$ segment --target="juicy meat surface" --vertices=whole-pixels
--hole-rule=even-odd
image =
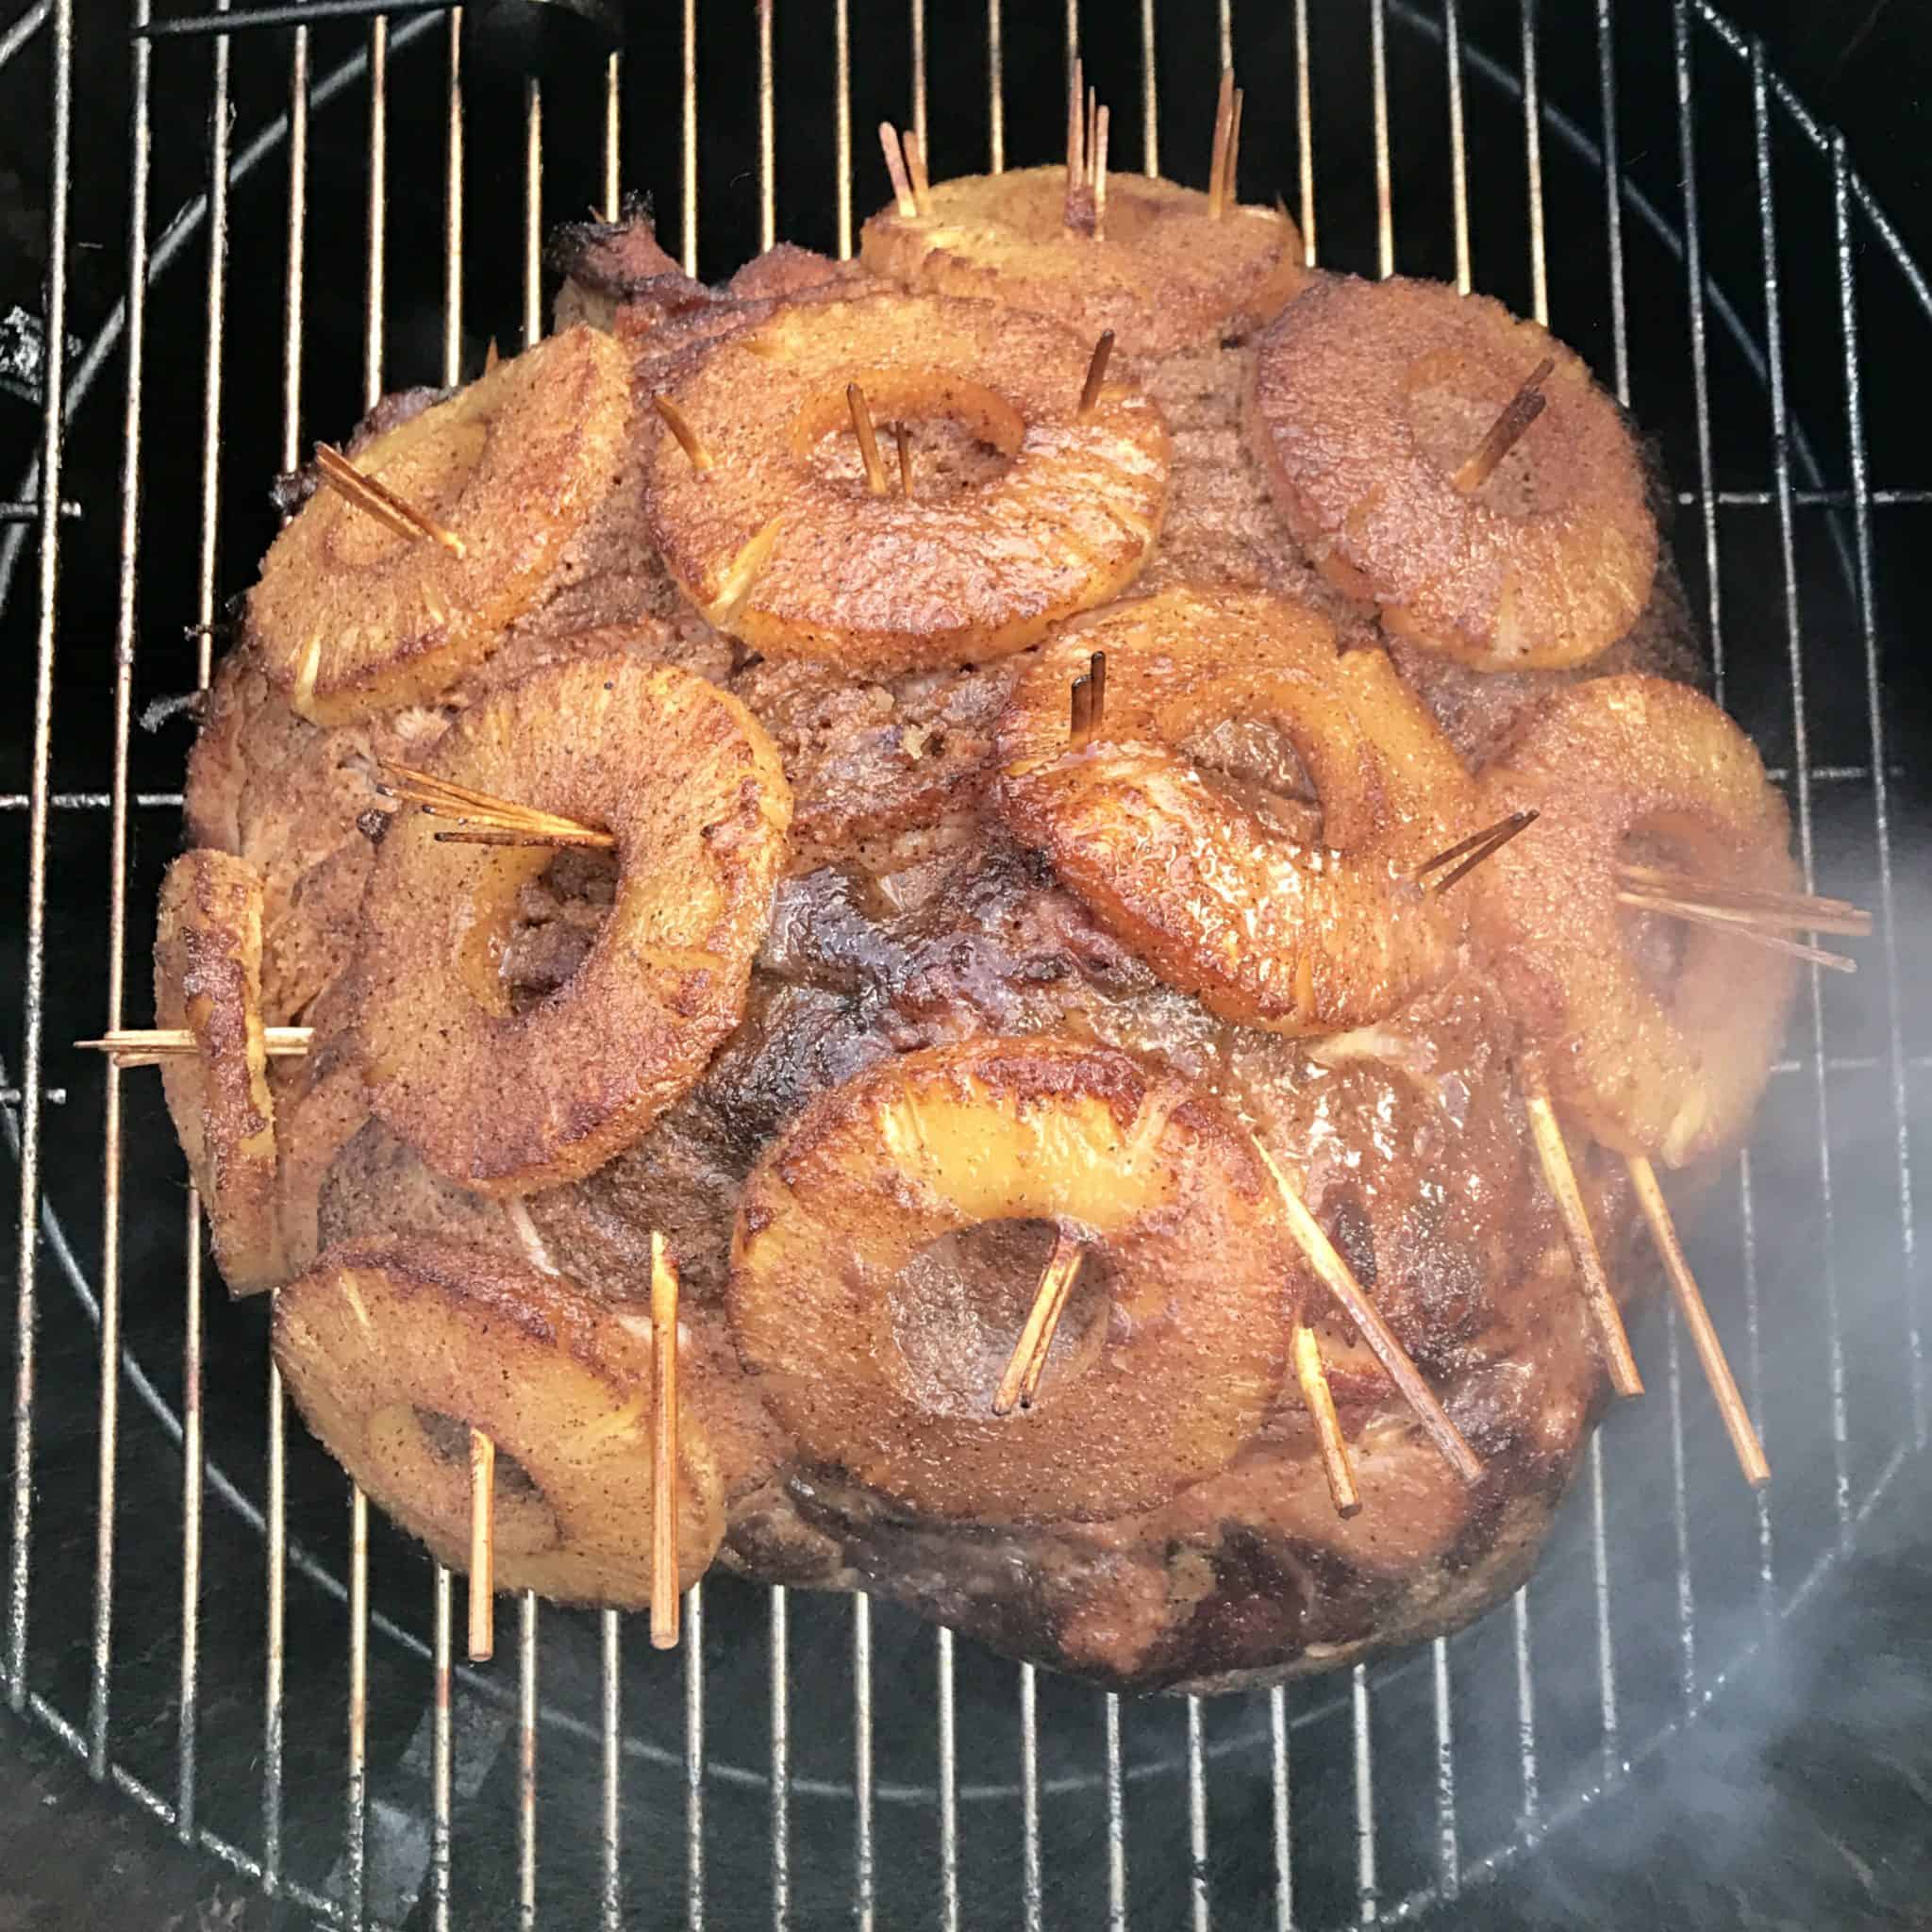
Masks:
[[[1100,928],[1042,862],[989,822],[981,804],[1015,664],[869,677],[761,659],[719,639],[677,595],[642,526],[640,484],[659,431],[643,410],[623,481],[481,676],[487,686],[574,651],[578,625],[643,622],[636,647],[728,685],[774,736],[796,795],[795,847],[753,971],[746,1014],[693,1087],[643,1138],[584,1179],[511,1202],[486,1202],[436,1178],[389,1132],[336,1107],[305,1168],[324,1240],[388,1231],[484,1241],[616,1303],[648,1293],[650,1230],[669,1235],[683,1273],[688,1372],[716,1392],[709,1425],[728,1478],[727,1567],[775,1583],[878,1591],[1006,1651],[1121,1689],[1228,1689],[1334,1666],[1463,1623],[1526,1575],[1599,1402],[1601,1377],[1507,1074],[1513,1030],[1493,991],[1469,970],[1377,1026],[1307,1041],[1275,1038],[1216,1020]],[[1020,1528],[929,1524],[796,1457],[741,1365],[724,1313],[733,1215],[753,1163],[813,1097],[894,1055],[994,1033],[1046,1032],[1123,1047],[1202,1085],[1268,1142],[1486,1462],[1484,1480],[1467,1489],[1446,1468],[1343,1320],[1316,1324],[1366,1504],[1349,1524],[1332,1510],[1307,1420],[1292,1391],[1227,1468],[1151,1510],[1100,1524]],[[418,762],[468,697],[328,732],[304,723],[270,691],[244,648],[220,673],[188,786],[193,841],[247,856],[265,872],[264,1018],[311,1018],[331,1069],[346,1051],[359,897],[384,822],[368,776],[377,757]],[[1174,437],[1172,505],[1141,591],[1179,582],[1273,591],[1316,603],[1350,643],[1376,639],[1372,613],[1329,589],[1283,535],[1240,427],[1251,348],[1211,345],[1138,370]],[[592,235],[572,268],[634,348],[637,395],[665,387],[713,341],[828,279],[831,265],[778,251],[744,270],[726,297],[700,290],[634,238]],[[592,943],[610,895],[607,870],[572,856],[526,889],[503,965],[512,1005],[564,986]],[[1466,758],[1483,758],[1561,672],[1487,677],[1397,644],[1395,657]],[[1646,619],[1602,666],[1687,674],[1696,662],[1674,579],[1663,572]],[[1589,1168],[1585,1187],[1614,1270],[1633,1220],[1620,1179]]]

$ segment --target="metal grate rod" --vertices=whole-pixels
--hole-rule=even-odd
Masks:
[[[685,1596],[683,1655],[685,1688],[686,1890],[688,1932],[702,1932],[706,1904],[705,1816],[706,1721],[704,1664],[704,1587],[700,1580],[692,1585]]]
[[[451,1804],[453,1774],[452,1718],[453,1574],[445,1565],[434,1564],[432,1647],[433,1697],[430,1868],[433,1932],[450,1932]]]
[[[1104,1693],[1105,1769],[1108,1862],[1108,1932],[1125,1932],[1127,1922],[1127,1873],[1120,1697],[1113,1692]]]
[[[925,0],[908,0],[911,70],[911,92],[910,109],[913,128],[918,137],[923,153],[930,165],[927,113],[927,57],[925,22],[926,16]]]
[[[1025,1932],[1042,1932],[1043,1911],[1040,1800],[1037,1671],[1031,1663],[1024,1663],[1018,1668],[1022,1747],[1021,1765],[1022,1813],[1022,1890]]]
[[[1794,784],[1800,858],[1807,892],[1815,890],[1815,847],[1800,598],[1795,554],[1781,293],[1765,59],[1761,42],[1751,48],[1754,131],[1766,312],[1766,341],[1789,675],[1792,708]],[[1852,1527],[1845,1365],[1835,1256],[1833,1186],[1822,975],[1814,964],[1807,975],[1811,1024],[1818,1171],[1823,1227],[1822,1260],[1836,1496],[1841,1547],[1849,1547]]]
[[[1373,1924],[1378,1913],[1378,1874],[1373,1758],[1372,1707],[1365,1665],[1356,1664],[1350,1671],[1357,1870],[1357,1916],[1362,1924]]]
[[[775,91],[774,62],[774,0],[758,0],[760,250],[770,250],[776,240],[775,185]]]
[[[616,1609],[600,1611],[600,1669],[602,1748],[602,1810],[600,1823],[601,1875],[601,1922],[606,1932],[619,1932],[623,1919],[622,1842],[622,1616]]]
[[[539,1716],[538,1685],[538,1635],[539,1603],[534,1591],[526,1591],[521,1594],[518,1641],[518,1797],[517,1809],[518,1915],[522,1932],[531,1932],[537,1922],[537,1822]]]
[[[137,42],[130,58],[131,85],[125,400],[124,413],[108,884],[107,1024],[111,1031],[123,1023],[125,980],[126,889],[129,859],[127,768],[135,656],[142,455],[142,402],[144,375],[149,178],[150,49]],[[122,1264],[122,1071],[110,1061],[105,1078],[102,1139],[102,1263],[99,1349],[96,1555],[88,1736],[89,1772],[98,1781],[108,1771],[116,1522]],[[148,0],[134,0],[135,24],[145,21]]]
[[[1004,116],[1004,63],[1001,0],[987,0],[987,40],[989,78],[990,173],[1003,173],[1005,164]]]
[[[1290,1731],[1286,1686],[1276,1685],[1269,1692],[1272,1818],[1275,1887],[1276,1932],[1293,1932],[1293,1899]]]
[[[697,275],[698,199],[697,115],[697,0],[684,0],[682,48],[681,254],[683,269],[688,275]]]
[[[1902,1030],[1892,857],[1890,784],[1880,655],[1875,625],[1870,491],[1856,279],[1850,224],[1850,174],[1844,139],[1838,134],[1831,144],[1841,330],[1843,344],[1859,622],[1866,677],[1880,904],[1879,934],[1885,968],[1886,1004],[1891,1097],[1895,1126],[1908,1376],[1916,1441],[1922,1449],[1927,1441],[1927,1415],[1922,1324],[1918,1298],[1909,1129]]]
[[[613,52],[608,58],[606,77],[604,161],[604,202],[605,219],[612,224],[619,220],[621,209],[622,150],[622,55]]]
[[[835,0],[834,20],[835,61],[835,158],[838,258],[848,261],[853,254],[853,175],[849,0]]]
[[[65,391],[66,277],[73,50],[73,0],[54,0],[52,22],[44,386],[41,449],[38,611],[24,971],[24,1053],[19,1081],[20,1174],[16,1231],[16,1357],[9,1586],[5,1665],[11,1708],[23,1709],[26,1696],[25,1651],[30,1568],[40,1188],[47,850],[59,550],[59,515]]]
[[[1377,273],[1385,280],[1394,274],[1394,254],[1391,167],[1386,50],[1386,0],[1372,0],[1370,13],[1371,58],[1377,218]]]
[[[1203,1707],[1199,1696],[1189,1695],[1186,1705],[1187,1755],[1190,1836],[1190,1887],[1193,1932],[1209,1932],[1211,1915],[1208,1881],[1208,1817]]]
[[[874,1922],[876,1885],[874,1829],[872,1606],[870,1596],[862,1591],[854,1596],[852,1607],[852,1652],[854,1723],[855,1874],[854,1894],[855,1921],[861,1932],[871,1932]]]
[[[960,1921],[955,1662],[955,1634],[943,1626],[935,1633],[939,1814],[941,1894],[941,1924],[944,1932],[959,1932]]]
[[[1141,30],[1143,127],[1142,155],[1143,172],[1150,177],[1158,175],[1158,96],[1156,16],[1155,0],[1141,0]]]
[[[789,1932],[791,1901],[789,1669],[789,1599],[784,1586],[772,1586],[769,1596],[770,1723],[770,1807],[769,1825],[774,1932]]]

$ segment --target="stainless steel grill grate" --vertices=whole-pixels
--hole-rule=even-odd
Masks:
[[[1536,0],[1523,0],[1514,72],[1465,42],[1457,0],[1434,12],[1369,0],[1366,21],[1256,28],[1291,50],[1299,222],[1315,259],[1318,101],[1366,52],[1373,134],[1373,265],[1404,265],[1391,67],[1440,62],[1452,274],[1465,291],[1497,248],[1472,221],[1471,126],[1519,101],[1526,281],[1505,291],[1567,334],[1593,326],[1618,396],[1633,400],[1633,324],[1688,349],[1688,369],[1641,412],[1688,400],[1693,452],[1683,534],[1725,695],[1760,727],[1792,799],[1806,876],[1871,891],[1880,916],[1871,999],[1840,1008],[1815,973],[1770,1124],[1738,1168],[1701,1255],[1780,1479],[1750,1500],[1684,1381],[1674,1315],[1648,1339],[1665,1358],[1646,1415],[1620,1414],[1591,1444],[1583,1486],[1542,1574],[1478,1630],[1345,1678],[1215,1705],[1127,1706],[997,1664],[887,1609],[724,1585],[691,1591],[681,1659],[628,1656],[623,1619],[519,1616],[515,1678],[454,1667],[451,1575],[438,1567],[425,1612],[406,1558],[297,1441],[272,1365],[258,1443],[211,1404],[197,1207],[175,1267],[152,1234],[173,1201],[153,1112],[108,1066],[96,1152],[58,1042],[95,1024],[100,933],[49,907],[53,861],[106,873],[106,1024],[122,1023],[140,839],[170,840],[178,793],[138,789],[130,725],[156,562],[142,547],[151,292],[197,246],[203,270],[194,665],[205,686],[220,608],[225,443],[256,395],[230,396],[231,199],[277,152],[286,158],[279,458],[293,468],[303,444],[312,117],[351,98],[367,113],[362,400],[387,384],[391,65],[411,114],[445,116],[441,379],[463,373],[466,162],[461,9],[370,22],[361,51],[316,77],[308,24],[289,32],[286,111],[235,148],[230,36],[208,40],[210,155],[205,191],[151,238],[150,117],[157,51],[134,0],[125,296],[71,370],[66,349],[74,0],[38,0],[0,40],[0,67],[25,51],[51,61],[50,265],[41,445],[0,539],[0,606],[34,542],[31,769],[0,801],[8,850],[24,849],[23,1052],[0,1099],[20,1170],[6,1692],[184,1840],[332,1923],[475,1920],[464,1897],[514,1897],[518,1921],[676,1920],[815,1924],[829,1912],[942,1924],[1314,1923],[1416,1916],[1523,1853],[1690,1723],[1814,1583],[1927,1433],[1909,1138],[1924,1074],[1902,1002],[1876,511],[1907,512],[1932,491],[1874,484],[1858,327],[1875,276],[1926,326],[1932,292],[1845,153],[1724,18],[1697,0],[1669,9],[1682,224],[1670,221],[1619,152],[1621,37],[1611,0],[1594,7],[1595,134],[1542,98]],[[117,347],[125,372],[106,789],[56,791],[55,700],[85,639],[60,632],[64,442]],[[1780,258],[1835,268],[1842,472],[1822,461],[1793,407]],[[1603,314],[1553,313],[1544,142],[1567,169],[1562,220],[1582,221],[1576,180],[1601,193]],[[767,246],[779,233],[774,0],[755,0],[757,227]],[[798,184],[801,199],[833,191],[837,247],[854,243],[850,0],[832,0],[833,180]],[[540,334],[544,98],[533,82],[523,96],[521,328]],[[688,271],[699,265],[699,8],[683,0],[679,245]],[[602,178],[550,184],[552,208],[619,201],[626,82],[614,58],[603,78]],[[76,1456],[93,1461],[92,1561],[75,1566],[80,1514],[51,1530],[39,1496]],[[983,37],[991,165],[1005,162],[1010,21],[988,0]],[[1863,689],[1818,696],[1807,604],[1854,639]],[[1156,8],[1142,0],[1137,24],[1145,167],[1159,163]],[[909,101],[874,102],[927,128],[927,8],[908,0]],[[1226,62],[1238,49],[1232,7],[1162,25]],[[99,1269],[91,1275],[64,1229],[99,1161]],[[1705,228],[1717,192],[1757,208],[1756,287],[1738,234]],[[1734,650],[1740,613],[1783,642],[1783,663]],[[1880,1158],[1846,1162],[1851,1120],[1885,1120]],[[1795,243],[1779,229],[1779,195],[1800,198],[1813,226]],[[177,1307],[178,1362],[155,1346],[154,1307]],[[1738,580],[1737,543],[1770,558],[1772,588]],[[1078,0],[1066,0],[1064,58],[1081,49]]]

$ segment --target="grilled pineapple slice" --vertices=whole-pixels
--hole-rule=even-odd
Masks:
[[[544,341],[371,442],[356,458],[362,472],[455,534],[460,554],[429,538],[404,536],[338,494],[320,491],[276,538],[249,601],[249,623],[270,674],[303,717],[330,725],[434,697],[491,653],[506,626],[527,608],[576,534],[614,486],[631,415],[628,357],[611,337],[584,326]]]

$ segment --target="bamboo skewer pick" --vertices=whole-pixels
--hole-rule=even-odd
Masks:
[[[888,170],[893,188],[897,213],[904,218],[914,218],[921,212],[914,196],[898,134],[891,122],[879,123],[879,136]]]
[[[190,1029],[184,1028],[120,1029],[100,1038],[75,1041],[76,1048],[100,1051],[109,1056],[115,1065],[125,1069],[152,1065],[197,1051],[197,1041]],[[314,1029],[305,1026],[264,1027],[265,1049],[270,1058],[297,1058],[309,1052]]]
[[[1090,361],[1076,414],[1083,419],[1089,415],[1098,401],[1104,383],[1107,370],[1115,341],[1115,331],[1109,329],[1103,332],[1097,341]]]
[[[1768,915],[1746,908],[1727,908],[1630,891],[1618,891],[1618,904],[1713,930],[1826,969],[1849,974],[1857,972],[1857,962],[1849,957],[1787,938],[1780,932],[1765,929]]]
[[[658,1649],[675,1648],[679,1638],[680,1601],[678,1588],[678,1319],[679,1277],[663,1235],[652,1231],[651,1310],[653,1341],[655,1430],[653,1485],[651,1642]]]
[[[1315,1425],[1324,1469],[1337,1513],[1346,1521],[1360,1512],[1361,1503],[1327,1376],[1312,1329],[1297,1321],[1292,1337],[1294,1365],[1303,1398]]]
[[[902,495],[909,499],[913,494],[912,466],[909,436],[906,424],[901,423],[893,425],[898,458]]]
[[[1208,190],[1210,215],[1218,219],[1223,211],[1228,141],[1233,123],[1235,92],[1232,69],[1224,68],[1221,76],[1211,144],[1209,183]]]
[[[1514,812],[1430,858],[1409,875],[1418,883],[1441,867],[1457,859],[1464,860],[1443,877],[1424,889],[1438,896],[1493,856],[1541,816],[1536,809]]]
[[[1504,408],[1479,443],[1450,478],[1454,488],[1467,496],[1479,490],[1546,407],[1547,401],[1542,386],[1555,370],[1555,358],[1546,357],[1539,364]]]
[[[438,841],[494,844],[552,844],[612,850],[617,842],[614,835],[574,819],[483,792],[407,765],[391,762],[380,767],[379,789],[402,804],[415,806],[431,815],[462,821],[458,828],[434,834]]]
[[[331,444],[323,443],[316,446],[315,460],[322,481],[345,500],[396,533],[412,540],[429,538],[459,559],[467,551],[461,537],[358,467]]]
[[[496,338],[492,336],[488,341],[483,365],[483,375],[489,375],[498,366],[500,355]]]
[[[930,184],[923,143],[916,130],[908,129],[903,137],[903,150],[910,176],[911,191],[918,213],[924,214],[930,212]]]
[[[487,1662],[493,1655],[493,1484],[495,1447],[491,1437],[473,1427],[470,1432],[471,1477],[471,1551],[470,1555],[468,1649],[472,1662]]]
[[[1071,689],[1070,707],[1070,749],[1083,749],[1091,735],[1092,726],[1092,689],[1091,674],[1075,679]]]
[[[846,393],[849,408],[859,448],[869,492],[876,498],[889,493],[889,486],[877,446],[873,419],[862,390],[857,382],[847,384]]]
[[[1088,679],[1090,690],[1088,729],[1089,740],[1099,731],[1104,721],[1107,687],[1107,658],[1105,651],[1096,651],[1091,654]]]
[[[1525,1058],[1518,1066],[1520,1085],[1544,1179],[1558,1210],[1579,1276],[1586,1304],[1613,1387],[1621,1397],[1641,1395],[1643,1386],[1588,1215],[1555,1110],[1546,1077],[1536,1060]]]
[[[1004,1418],[1016,1407],[1031,1407],[1052,1343],[1085,1257],[1085,1247],[1062,1232],[1058,1234],[1015,1348],[1003,1374],[992,1403],[993,1413]]]
[[[1869,937],[1873,928],[1872,914],[1842,899],[1734,885],[1671,869],[1628,862],[1618,868],[1622,890],[1690,904],[1705,911],[1752,912],[1766,929],[1826,932],[1850,937]]]
[[[694,468],[702,473],[715,468],[713,457],[677,404],[667,395],[659,393],[653,396],[653,404],[657,412],[677,440]]]
[[[1662,1259],[1675,1297],[1743,1473],[1751,1487],[1759,1488],[1769,1480],[1770,1470],[1759,1440],[1678,1238],[1669,1208],[1649,1158],[1637,1156],[1624,1158],[1634,1189]]]
[[[1474,1483],[1484,1474],[1482,1463],[1432,1391],[1356,1276],[1266,1148],[1257,1140],[1255,1147],[1276,1187],[1291,1230],[1308,1263],[1355,1325],[1446,1461],[1466,1482]]]

